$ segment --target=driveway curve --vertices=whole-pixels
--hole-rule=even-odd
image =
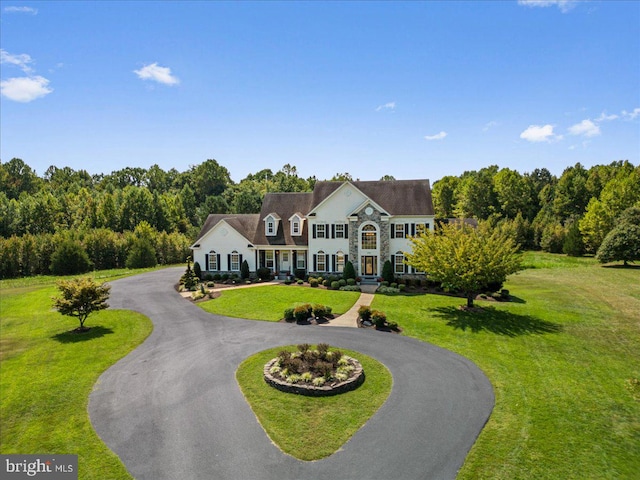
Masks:
[[[103,440],[122,460],[131,474],[139,480],[213,479],[218,480],[352,479],[356,480],[453,479],[491,413],[495,399],[490,382],[472,362],[447,350],[403,336],[382,334],[366,329],[327,328],[245,320],[209,314],[179,296],[174,287],[182,272],[182,268],[169,268],[111,282],[111,308],[134,310],[148,315],[155,329],[142,345],[102,374],[90,396],[89,411],[94,428]],[[311,462],[300,461],[280,451],[270,440],[258,422],[236,383],[235,372],[240,363],[250,355],[268,348],[305,342],[312,343],[325,342],[337,347],[359,351],[384,363],[393,375],[393,388],[387,402],[339,451],[324,459]]]

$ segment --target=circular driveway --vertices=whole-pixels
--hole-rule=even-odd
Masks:
[[[148,316],[154,324],[153,332],[142,345],[109,369],[100,377],[90,397],[89,411],[92,424],[101,438],[122,460],[131,474],[138,480],[231,480],[340,479],[350,480],[453,479],[490,414],[494,403],[493,390],[487,378],[472,362],[447,350],[403,336],[386,334],[366,329],[332,328],[245,320],[212,315],[180,297],[174,288],[184,268],[169,268],[111,282],[110,308],[135,310]],[[250,355],[268,348],[303,343],[325,342],[337,347],[359,351],[384,363],[394,376],[392,392],[384,405],[339,451],[324,459],[311,462],[300,461],[280,451],[270,440],[260,425],[238,387],[234,374],[240,363]]]

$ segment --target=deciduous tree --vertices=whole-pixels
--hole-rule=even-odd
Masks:
[[[60,297],[53,298],[53,306],[63,315],[75,317],[80,321],[80,327],[76,330],[81,331],[89,330],[84,325],[84,324],[89,315],[97,311],[105,309],[108,307],[107,301],[109,297],[110,286],[104,284],[100,285],[88,277],[68,280],[60,280],[57,285],[61,295]]]
[[[459,223],[442,225],[436,233],[426,232],[411,239],[412,251],[406,253],[406,262],[417,270],[426,272],[429,278],[439,282],[444,286],[464,293],[467,299],[467,307],[473,307],[475,296],[489,285],[503,283],[509,275],[521,270],[521,258],[514,240],[501,229],[492,229],[482,226],[475,228]]]

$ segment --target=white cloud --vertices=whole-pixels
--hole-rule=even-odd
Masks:
[[[8,6],[3,9],[3,10],[8,13],[27,13],[33,15],[37,15],[38,11],[37,9],[31,7],[23,6]]]
[[[568,132],[572,135],[581,135],[587,137],[591,137],[596,136],[601,134],[600,127],[594,123],[590,119],[586,119],[581,122],[570,127]]]
[[[443,131],[442,131],[437,134],[429,136],[424,136],[424,139],[428,141],[439,140],[440,140],[444,139],[447,135],[447,133]]]
[[[8,53],[5,49],[0,49],[0,63],[14,65],[18,67],[25,73],[29,74],[33,72],[33,69],[29,65],[32,61],[31,57],[27,54],[21,54],[15,55]]]
[[[140,70],[133,70],[141,80],[152,80],[163,84],[172,86],[179,83],[179,79],[171,74],[171,69],[167,67],[162,67],[155,63],[143,66]]]
[[[595,122],[610,121],[615,120],[619,118],[619,116],[615,114],[608,115],[603,111],[599,117],[595,119]]]
[[[379,105],[376,109],[376,111],[389,110],[395,110],[396,104],[396,103],[394,100],[393,102],[389,102],[385,104],[381,105]]]
[[[484,125],[483,130],[485,132],[492,128],[497,126],[500,125],[499,122],[495,121],[490,121]]]
[[[0,94],[11,100],[24,103],[28,103],[36,99],[47,95],[54,90],[48,87],[49,80],[40,76],[34,76],[32,77],[23,77],[11,78],[5,81],[0,81]]]
[[[543,126],[537,125],[531,125],[525,130],[520,134],[520,138],[524,139],[531,142],[550,142],[554,140],[561,140],[563,136],[554,134],[553,130],[555,126],[548,124]]]
[[[628,112],[625,110],[622,111],[622,117],[629,120],[633,120],[640,116],[640,108],[635,108],[632,112]]]
[[[546,7],[557,6],[562,13],[566,13],[575,7],[579,0],[518,0],[518,4],[523,6],[532,7]]]

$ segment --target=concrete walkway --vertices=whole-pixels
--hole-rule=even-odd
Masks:
[[[370,329],[340,328],[317,328],[293,324],[254,321],[209,314],[197,306],[181,299],[173,287],[184,269],[168,268],[111,282],[110,308],[139,311],[154,323],[153,331],[143,344],[102,374],[89,398],[90,419],[98,435],[119,457],[136,480],[301,480],[382,480],[453,479],[492,411],[494,400],[493,390],[487,378],[471,361],[442,348],[401,335],[389,335]],[[393,391],[378,412],[333,455],[318,461],[304,462],[283,453],[270,441],[245,400],[235,378],[237,368],[247,357],[269,348],[302,343],[325,343],[374,357],[388,368],[393,376]]]

